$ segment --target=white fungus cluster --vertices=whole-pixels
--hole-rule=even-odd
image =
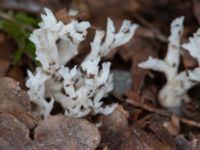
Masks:
[[[78,54],[78,46],[86,37],[88,28],[90,28],[90,23],[85,21],[80,21],[73,19],[67,24],[57,20],[53,13],[49,9],[45,8],[46,15],[42,13],[42,22],[39,23],[39,29],[34,30],[30,38],[30,40],[36,45],[36,58],[41,64],[41,66],[37,68],[34,74],[30,71],[28,71],[28,79],[25,85],[29,88],[28,93],[31,100],[34,103],[38,106],[37,112],[45,118],[49,115],[54,105],[54,101],[60,103],[65,112],[65,115],[77,117],[81,117],[90,113],[97,114],[95,113],[110,114],[116,108],[116,104],[104,106],[101,99],[107,95],[113,88],[112,74],[110,72],[111,62],[102,62],[100,66],[101,58],[105,56],[114,48],[128,42],[133,35],[137,27],[138,26],[127,20],[123,21],[120,31],[116,33],[113,23],[110,19],[108,19],[106,32],[99,30],[96,31],[93,42],[91,42],[91,50],[90,52],[79,66],[77,65],[71,69],[65,66],[67,63]]]
[[[149,58],[148,60],[139,64],[139,67],[147,69],[151,69],[157,71],[163,72],[165,74],[167,81],[163,88],[160,91],[158,97],[160,104],[165,107],[179,107],[183,104],[181,103],[186,103],[190,101],[190,99],[187,93],[188,90],[192,87],[200,82],[200,67],[198,67],[192,70],[188,70],[180,72],[178,72],[180,61],[181,47],[182,47],[188,51],[189,51],[190,55],[196,58],[197,58],[199,64],[200,66],[200,30],[197,31],[192,38],[189,39],[189,43],[181,45],[180,41],[183,30],[183,25],[184,17],[181,17],[176,19],[171,23],[171,34],[169,37],[168,51],[164,60],[162,60],[150,57]]]

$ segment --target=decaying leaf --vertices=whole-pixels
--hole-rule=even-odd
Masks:
[[[144,81],[144,77],[147,75],[147,71],[145,71],[138,67],[138,64],[145,60],[150,56],[155,57],[157,57],[157,53],[156,50],[149,48],[143,48],[145,49],[141,49],[136,52],[135,53],[132,57],[132,69],[133,79],[135,79],[133,83],[133,89],[138,92],[141,88]]]
[[[52,149],[67,150],[93,150],[97,147],[100,142],[101,137],[99,132],[96,126],[92,124],[85,120],[81,119],[74,118],[68,117],[61,115],[56,115],[58,116],[53,116],[48,118],[47,120],[41,121],[35,130],[35,132],[34,139],[40,150]]]
[[[18,103],[23,108],[22,111],[24,108],[24,111],[29,112],[31,111],[31,107],[29,98],[26,92],[19,87],[19,83],[10,78],[4,77],[5,78],[0,78],[0,92],[1,90],[0,95],[0,101],[6,100]]]
[[[2,76],[6,75],[7,72],[9,68],[11,63],[10,62],[9,60],[1,60],[0,58],[0,77],[4,77]]]
[[[122,149],[122,145],[126,144],[131,136],[130,129],[128,123],[128,112],[124,110],[124,108],[123,107],[119,105],[114,111],[111,115],[106,116],[102,116],[102,117],[100,120],[100,121],[102,125],[100,128],[101,134],[102,132],[102,137],[101,146],[106,146],[111,150],[120,149],[118,150]]]
[[[0,78],[0,84],[1,82],[0,89],[0,113],[6,113],[11,114],[17,118],[18,118],[18,120],[24,123],[27,127],[31,129],[32,128],[36,125],[36,119],[30,115],[31,111],[31,104],[28,96],[26,92],[19,87],[19,83],[10,78],[9,78],[3,77],[5,78]]]
[[[0,134],[1,132],[0,139],[0,149],[4,149],[15,150],[19,149],[22,150],[30,149],[33,150],[37,150],[36,146],[34,146],[34,142],[30,139],[29,135],[29,131],[26,126],[22,123],[15,117],[9,114],[1,113],[0,116]]]
[[[164,122],[163,125],[168,131],[171,135],[175,135],[174,136],[178,134],[180,130],[180,127],[179,118],[175,116],[172,116],[170,121]]]

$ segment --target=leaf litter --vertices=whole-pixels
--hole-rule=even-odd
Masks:
[[[162,58],[166,55],[167,39],[169,32],[168,26],[172,20],[183,14],[186,18],[185,28],[187,33],[183,33],[183,41],[198,28],[200,15],[198,11],[200,7],[198,0],[189,1],[171,0],[154,1],[156,0],[144,1],[134,0],[116,1],[78,0],[74,0],[70,3],[65,1],[47,2],[42,0],[38,1],[22,1],[18,4],[14,0],[10,1],[1,1],[0,9],[16,11],[24,11],[29,14],[40,14],[42,6],[47,5],[57,10],[71,6],[83,13],[87,13],[78,19],[88,19],[97,27],[105,29],[104,23],[109,15],[119,27],[124,18],[128,18],[141,25],[135,36],[129,43],[114,50],[114,54],[109,58],[113,63],[113,70],[117,70],[116,75],[122,76],[117,82],[125,83],[125,85],[116,84],[117,91],[113,92],[108,98],[111,101],[118,102],[119,106],[110,116],[91,116],[81,119],[68,118],[62,115],[59,109],[57,114],[49,117],[47,120],[42,120],[36,116],[31,111],[31,104],[25,91],[19,87],[17,82],[9,78],[5,78],[2,76],[9,76],[20,82],[20,86],[24,88],[24,83],[26,79],[25,67],[34,68],[35,64],[29,58],[25,56],[15,65],[12,64],[12,60],[10,56],[16,51],[16,40],[9,37],[7,32],[1,30],[0,39],[0,49],[2,52],[0,55],[0,76],[4,78],[0,78],[0,130],[1,134],[0,139],[0,149],[45,149],[48,147],[50,149],[106,149],[112,150],[116,149],[127,150],[159,149],[198,150],[200,147],[200,140],[199,105],[200,107],[198,94],[200,89],[198,84],[193,91],[189,91],[194,99],[193,101],[177,111],[162,108],[159,104],[157,99],[158,92],[164,84],[166,80],[161,73],[142,70],[136,66],[141,62],[145,60],[149,56]],[[189,55],[185,50],[181,55],[181,65],[179,69],[190,69],[197,66],[196,60]],[[80,47],[81,55],[86,55],[88,42],[84,42]],[[61,12],[57,14],[60,19],[67,21],[67,15]],[[80,62],[80,55],[69,63]],[[125,82],[125,79],[129,79],[129,82]],[[26,4],[35,2],[33,5]],[[102,9],[104,11],[102,16]]]

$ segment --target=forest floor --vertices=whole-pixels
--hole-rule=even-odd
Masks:
[[[168,39],[170,32],[170,22],[177,17],[185,16],[184,27],[184,31],[181,41],[186,42],[200,26],[200,1],[196,0],[103,0],[73,0],[69,1],[61,0],[1,0],[0,3],[0,149],[47,149],[70,150],[84,150],[88,149],[107,150],[196,150],[200,150],[200,84],[187,91],[191,98],[191,102],[183,105],[181,108],[168,109],[163,107],[159,104],[158,95],[161,88],[165,85],[166,81],[164,74],[159,72],[142,69],[138,67],[139,63],[146,60],[150,56],[163,59],[167,51]],[[33,71],[37,63],[34,59],[34,49],[28,40],[28,36],[37,25],[44,7],[47,7],[56,12],[64,8],[68,9],[72,7],[78,10],[80,14],[80,20],[89,20],[94,26],[105,30],[107,17],[110,17],[119,29],[123,20],[128,19],[140,25],[136,32],[134,37],[125,45],[115,49],[107,58],[112,62],[112,71],[114,75],[114,80],[115,88],[105,100],[119,104],[115,111],[110,115],[106,116],[102,115],[90,116],[81,119],[66,117],[61,113],[59,106],[55,106],[52,116],[45,120],[35,117],[32,113],[31,108],[33,107],[28,97],[25,84],[27,77],[27,69]],[[183,50],[179,71],[194,68],[198,65],[196,60],[190,56],[188,52]],[[89,34],[85,42],[81,44],[79,55],[74,58],[69,65],[79,64],[89,51],[89,42],[94,34]]]

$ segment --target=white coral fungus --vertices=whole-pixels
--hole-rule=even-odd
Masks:
[[[187,91],[193,86],[200,82],[200,68],[196,68],[192,70],[184,71],[183,71],[179,73],[178,70],[180,63],[181,45],[180,40],[183,30],[183,21],[184,19],[185,18],[181,17],[176,19],[171,23],[171,34],[169,38],[169,41],[167,54],[164,60],[162,60],[150,57],[149,58],[148,60],[139,64],[139,67],[147,69],[151,69],[157,71],[163,72],[166,76],[167,82],[161,90],[160,90],[158,98],[161,105],[165,107],[180,107],[182,103],[186,103],[190,101],[190,99],[188,95],[187,96]],[[199,64],[200,66],[200,29],[198,32],[194,34],[194,37],[189,39],[189,43],[185,44],[182,45],[182,47],[189,51],[189,52],[193,57],[197,58]]]
[[[45,8],[46,15],[42,13],[42,22],[39,24],[40,28],[35,30],[29,39],[36,45],[36,58],[41,64],[41,66],[37,68],[35,74],[33,74],[28,70],[28,79],[26,84],[29,89],[28,92],[31,101],[37,105],[39,114],[46,118],[50,113],[53,107],[55,101],[60,103],[65,112],[65,115],[77,117],[81,117],[91,113],[111,114],[117,104],[113,104],[108,106],[103,106],[101,99],[107,95],[113,88],[112,74],[110,72],[111,62],[103,62],[101,66],[99,65],[101,58],[105,56],[114,48],[128,42],[133,35],[137,27],[138,26],[127,20],[124,21],[119,32],[115,33],[115,29],[112,21],[108,18],[107,29],[106,33],[100,30],[97,30],[93,41],[91,44],[91,51],[79,66],[75,66],[71,69],[65,66],[72,58],[78,54],[78,46],[85,38],[87,34],[87,30],[90,26],[90,22],[76,20],[72,19],[68,24],[64,24],[62,21],[58,21],[50,9]]]

